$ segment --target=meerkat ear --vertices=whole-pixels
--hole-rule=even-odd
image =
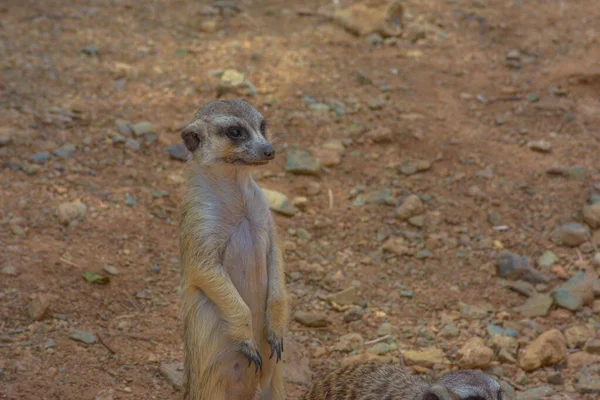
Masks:
[[[453,400],[451,393],[443,386],[438,384],[434,384],[426,390],[423,395],[422,400]]]
[[[205,138],[205,133],[204,124],[197,121],[194,121],[186,126],[181,133],[181,137],[183,141],[186,148],[192,153],[198,149]]]

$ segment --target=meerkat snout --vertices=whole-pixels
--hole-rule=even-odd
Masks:
[[[258,111],[248,103],[242,100],[218,100],[205,105],[196,112],[192,121],[182,130],[181,137],[186,147],[193,155],[195,160],[205,164],[225,164],[237,166],[249,166],[265,164],[275,157],[275,150],[269,142],[266,121]]]

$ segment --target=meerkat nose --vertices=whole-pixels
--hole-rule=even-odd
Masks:
[[[265,144],[262,148],[262,153],[265,159],[269,160],[273,159],[275,155],[275,151],[273,147],[269,144]]]

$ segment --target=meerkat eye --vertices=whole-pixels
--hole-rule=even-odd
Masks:
[[[243,132],[241,129],[237,128],[232,128],[227,131],[227,135],[231,138],[234,139],[238,139],[242,138],[243,134]]]
[[[261,123],[260,128],[261,133],[264,137],[266,133],[266,130],[267,124],[265,120],[264,119]]]

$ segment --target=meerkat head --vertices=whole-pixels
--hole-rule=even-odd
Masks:
[[[489,375],[481,371],[473,370],[461,370],[452,372],[446,374],[427,388],[420,400],[503,400],[503,392],[499,383]]]
[[[266,122],[261,114],[248,103],[242,100],[218,100],[209,103],[199,109],[192,120],[181,132],[181,136],[187,149],[193,154],[193,158],[203,164],[224,164],[236,166],[251,166],[265,164],[274,158],[276,152],[269,142],[266,126]]]

